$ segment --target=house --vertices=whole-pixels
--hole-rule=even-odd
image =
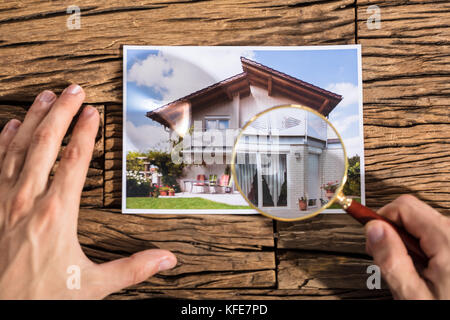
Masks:
[[[191,131],[214,135],[219,132],[234,132],[233,138],[246,123],[256,114],[273,106],[292,104],[299,104],[307,106],[327,117],[343,97],[273,69],[247,58],[241,57],[241,63],[243,72],[185,96],[147,113],[147,117],[158,122],[182,137],[186,137]],[[290,148],[291,154],[285,154],[283,161],[287,177],[291,176],[289,159],[300,159],[311,172],[318,172],[324,165],[324,156],[320,156],[322,150],[336,144],[335,136],[330,136],[325,128],[315,136],[305,136],[302,147]],[[200,175],[208,176],[213,175],[222,176],[230,162],[234,139],[224,139],[222,143],[224,152],[215,157],[225,160],[207,164],[204,160],[201,165],[186,166],[184,177],[179,180],[195,180]],[[308,188],[296,186],[297,192],[289,194],[283,205],[289,207],[298,206],[298,198],[306,192]],[[319,199],[323,196],[318,185],[309,186],[310,206],[318,205]],[[193,157],[205,150],[206,146],[201,146],[196,148],[184,149],[184,155],[189,154]],[[292,125],[311,126],[306,116],[301,119],[291,118]],[[275,196],[272,202],[276,206],[278,202]]]

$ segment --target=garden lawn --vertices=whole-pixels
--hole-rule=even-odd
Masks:
[[[327,209],[342,209],[342,208],[338,203],[334,203]],[[361,203],[361,200],[358,196],[357,198],[354,198],[352,199],[358,202]]]
[[[209,200],[198,197],[190,198],[163,198],[141,197],[127,197],[127,208],[130,209],[252,209],[248,206],[230,205]]]

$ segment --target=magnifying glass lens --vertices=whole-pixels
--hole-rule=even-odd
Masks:
[[[323,116],[311,109],[299,106],[282,106],[269,109],[257,115],[244,126],[236,141],[233,152],[233,172],[238,189],[250,205],[262,213],[276,219],[287,220],[296,220],[317,214],[330,205],[337,193],[342,189],[346,174],[346,154],[339,135],[331,124]]]

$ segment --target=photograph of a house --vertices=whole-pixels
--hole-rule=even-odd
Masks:
[[[245,124],[257,114],[275,106],[290,105],[301,105],[312,109],[327,118],[343,99],[342,95],[309,83],[244,56],[240,56],[238,62],[241,67],[241,72],[179,97],[141,114],[141,118],[147,118],[162,128],[167,142],[166,151],[172,166],[178,166],[176,170],[158,167],[156,157],[160,156],[161,147],[138,154],[147,168],[152,164],[152,177],[158,173],[163,183],[156,184],[149,180],[148,208],[128,194],[126,204],[128,209],[169,209],[182,207],[169,205],[169,201],[184,203],[187,209],[222,209],[246,211],[251,208],[239,192],[231,173],[230,165],[235,140]],[[258,136],[259,146],[264,148],[264,143],[274,146],[274,138],[277,142],[277,151],[264,153],[244,152],[239,154],[242,162],[237,161],[236,172],[240,187],[246,198],[256,206],[278,212],[282,216],[288,218],[301,214],[307,214],[328,201],[331,190],[341,182],[344,168],[344,152],[340,141],[332,128],[318,116],[305,110],[289,108],[266,114],[247,127],[239,143],[242,151],[246,141]],[[192,204],[198,199],[209,202],[204,204]],[[164,206],[156,205],[155,201],[166,202]],[[261,144],[262,137],[272,138]],[[144,170],[138,170],[145,176],[150,174]],[[133,161],[132,157],[127,157],[127,164]],[[169,196],[167,188],[173,191]],[[216,206],[217,203],[229,206]]]

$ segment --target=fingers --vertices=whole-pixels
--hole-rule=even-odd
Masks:
[[[13,139],[17,132],[21,124],[21,122],[15,119],[13,119],[8,122],[5,126],[0,134],[0,173],[2,166],[3,160],[6,154],[7,149],[10,143]]]
[[[50,111],[31,135],[32,136],[28,152],[20,179],[22,183],[28,183],[33,185],[33,191],[34,195],[41,194],[47,187],[48,179],[51,169],[55,162],[64,136],[73,118],[79,109],[84,99],[85,95],[81,87],[74,84],[65,89],[58,99],[54,103]]]
[[[144,281],[158,272],[173,268],[177,262],[176,258],[171,252],[164,250],[154,249],[136,253],[129,257],[120,259],[102,264],[97,266],[98,270],[97,269],[98,274],[91,283],[96,287],[90,289],[97,291],[103,297],[129,286],[137,284]]]
[[[79,201],[91,158],[95,143],[95,139],[99,125],[99,115],[97,110],[93,107],[87,105],[83,110],[73,130],[71,139],[63,153],[52,183],[51,190],[69,200]]]
[[[425,282],[418,274],[411,258],[408,254],[407,250],[397,232],[388,224],[382,221],[375,220],[368,223],[365,228],[367,239],[366,247],[369,254],[373,255],[374,263],[380,267],[382,275],[388,284],[395,298],[400,299],[433,299],[432,294]]]
[[[421,247],[426,255],[431,258],[437,253],[437,250],[441,244],[449,241],[449,236],[443,226],[444,225],[443,221],[445,217],[428,205],[411,195],[403,195],[382,208],[378,212],[378,214],[383,215],[400,226],[403,226],[407,231],[420,240]]]
[[[3,181],[9,181],[11,185],[16,182],[20,172],[21,172],[26,155],[31,142],[31,139],[36,128],[47,114],[53,103],[56,97],[54,93],[50,91],[45,91],[38,95],[26,115],[23,123],[13,139],[9,144],[7,152],[4,160],[2,166],[0,179]]]

